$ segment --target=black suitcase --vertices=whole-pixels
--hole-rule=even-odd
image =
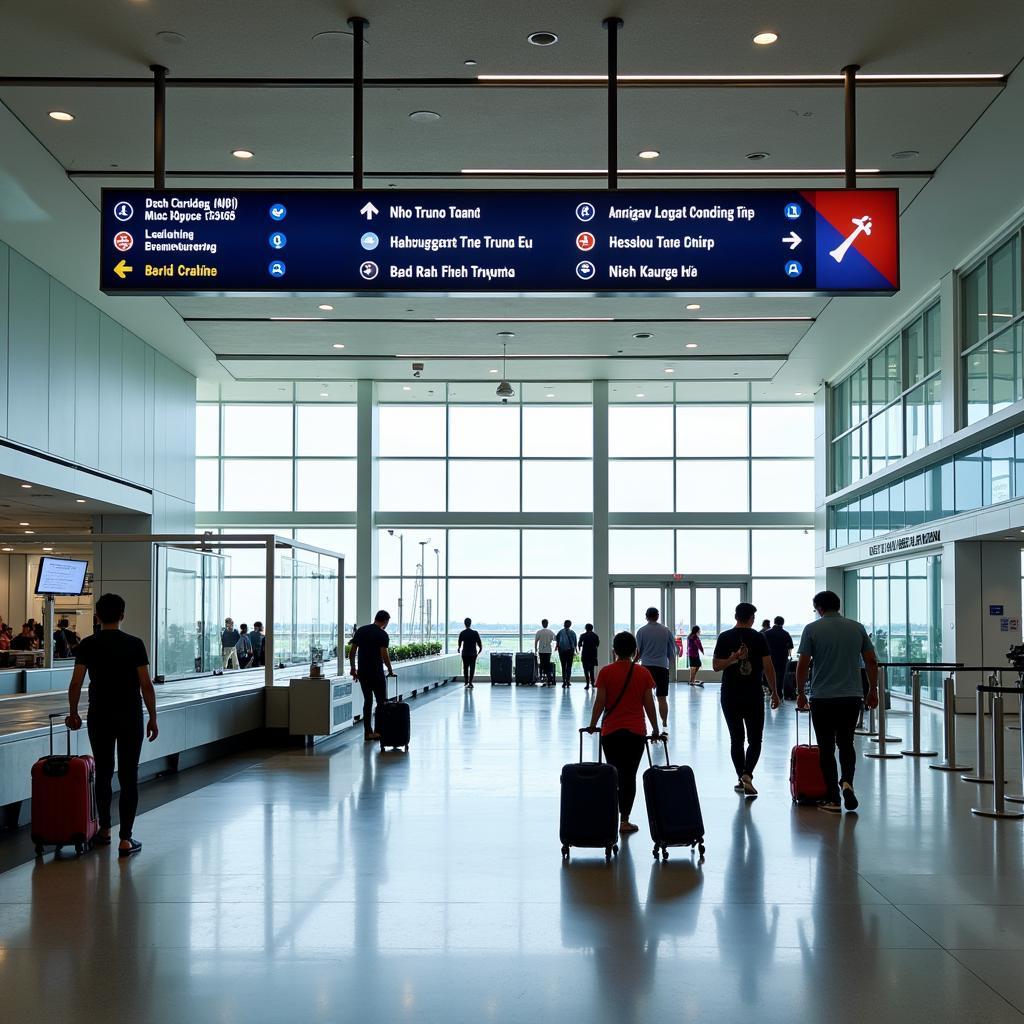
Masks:
[[[411,733],[410,705],[399,699],[397,677],[396,675],[396,698],[376,707],[375,715],[375,730],[379,735],[380,748],[382,752],[389,748],[403,748],[408,751]]]
[[[645,744],[650,765],[643,775],[643,784],[651,836],[654,843],[653,855],[668,859],[668,846],[686,846],[698,849],[701,861],[705,854],[703,822],[694,774],[690,766],[672,766],[669,759],[667,739],[663,739],[667,764],[655,766],[652,761],[649,743]]]
[[[537,673],[537,661],[533,653],[517,653],[515,657],[515,679],[516,685],[535,685]]]
[[[601,761],[601,748],[598,744],[598,762],[583,762],[583,736],[588,730],[580,729],[580,762],[563,765],[561,776],[560,819],[559,831],[563,858],[569,859],[570,847],[593,848],[604,848],[607,861],[618,852],[618,829],[619,825],[617,771],[615,767]]]
[[[784,673],[783,686],[783,695],[784,699],[794,701],[797,699],[796,681],[796,661],[789,660]]]
[[[490,657],[490,680],[493,685],[512,685],[512,669],[513,659],[510,653],[491,652]]]

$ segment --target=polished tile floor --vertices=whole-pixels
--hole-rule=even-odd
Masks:
[[[707,860],[701,868],[682,850],[663,863],[653,861],[641,800],[636,817],[642,828],[610,867],[599,853],[577,852],[563,865],[557,834],[560,764],[575,757],[576,733],[589,705],[583,690],[519,690],[478,685],[473,693],[451,692],[414,709],[411,752],[381,756],[376,748],[351,741],[329,753],[292,751],[240,762],[238,772],[144,813],[137,825],[146,850],[130,863],[104,852],[19,866],[0,875],[0,1017],[9,1021],[130,1020],[146,1024],[338,1022],[757,1022],[1001,1022],[1024,1017],[1024,824],[977,819],[969,811],[981,788],[927,768],[927,759],[860,763],[861,814],[839,817],[790,805],[786,773],[796,723],[791,705],[771,718],[754,802],[735,795],[716,689],[676,690],[672,755],[695,765],[707,829]],[[910,721],[893,717],[889,731],[904,735]],[[938,720],[929,716],[924,735],[935,743]]]

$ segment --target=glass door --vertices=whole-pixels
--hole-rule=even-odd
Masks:
[[[724,581],[696,580],[677,583],[673,588],[674,625],[677,636],[685,647],[685,640],[694,624],[700,627],[700,634],[706,654],[705,665],[710,667],[710,655],[718,635],[735,624],[734,614],[736,605],[748,599],[749,583],[746,579]],[[680,673],[687,669],[685,663],[681,661],[676,665]]]

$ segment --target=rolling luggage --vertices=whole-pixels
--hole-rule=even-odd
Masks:
[[[673,766],[670,761],[667,740],[663,738],[666,760],[666,765],[653,765],[650,748],[650,738],[645,738],[645,745],[650,767],[643,773],[643,785],[651,835],[654,845],[653,854],[657,859],[660,850],[663,859],[668,859],[668,847],[686,846],[698,849],[700,860],[704,859],[704,826],[694,774],[690,766]]]
[[[559,833],[563,858],[569,859],[570,847],[603,848],[607,861],[618,852],[618,829],[619,825],[617,771],[613,766],[601,761],[601,748],[598,744],[598,762],[583,762],[583,737],[587,730],[580,729],[580,762],[563,765],[561,776],[560,819]]]
[[[95,790],[96,764],[92,755],[72,756],[70,752],[70,731],[67,732],[67,755],[53,754],[53,719],[64,717],[58,713],[49,715],[50,741],[50,754],[37,760],[31,769],[32,798],[31,836],[37,856],[42,855],[45,846],[54,845],[58,852],[63,846],[73,845],[77,855],[90,848],[99,827]]]
[[[537,680],[537,662],[533,653],[517,653],[515,657],[515,681],[516,685],[535,685]]]
[[[490,657],[490,680],[492,685],[511,685],[513,676],[512,667],[513,662],[511,653],[491,652]]]
[[[817,803],[827,796],[825,781],[821,770],[818,745],[811,744],[811,721],[809,712],[801,712],[797,709],[797,743],[792,749],[791,755],[790,778],[791,797],[794,803],[800,804]],[[802,713],[807,714],[808,724],[808,745],[799,744],[799,720]]]
[[[409,704],[399,699],[397,677],[396,675],[396,698],[376,707],[375,715],[375,730],[379,735],[381,753],[390,748],[403,748],[408,751],[411,732],[411,720]]]

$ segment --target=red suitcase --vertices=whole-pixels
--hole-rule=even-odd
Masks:
[[[32,767],[32,802],[31,835],[37,856],[41,855],[45,846],[55,846],[58,851],[64,846],[73,845],[77,855],[89,848],[99,828],[95,790],[95,762],[93,756],[72,756],[70,752],[70,731],[67,732],[67,755],[53,755],[53,718],[64,717],[60,714],[50,714],[50,755],[39,759]]]
[[[808,744],[799,744],[799,723],[801,712],[797,710],[797,743],[791,750],[790,785],[793,802],[800,804],[815,803],[825,799],[827,794],[825,781],[821,769],[818,745],[810,744],[811,734],[810,714],[806,712],[808,721]]]

